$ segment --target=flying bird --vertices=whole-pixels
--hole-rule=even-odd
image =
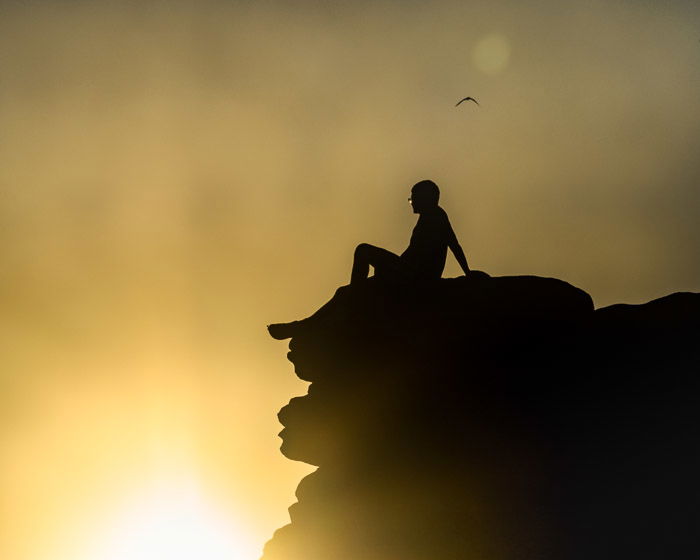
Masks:
[[[462,99],[455,105],[455,107],[462,103],[462,102],[471,100],[472,101],[478,105],[480,105],[479,104],[476,99],[475,99],[472,97],[466,97]]]

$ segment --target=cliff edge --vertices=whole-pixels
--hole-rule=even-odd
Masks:
[[[342,288],[316,315],[277,331],[278,338],[291,336],[289,357],[299,378],[311,382],[307,395],[294,398],[280,412],[282,451],[288,458],[320,467],[300,482],[290,524],[278,530],[265,547],[263,560],[415,560],[449,558],[489,560],[653,558],[700,554],[700,441],[700,343],[700,294],[677,293],[643,305],[617,305],[595,310],[589,294],[560,280],[530,276],[492,278],[482,273],[415,286],[371,280]]]

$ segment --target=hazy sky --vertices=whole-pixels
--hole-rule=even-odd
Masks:
[[[308,315],[348,279],[353,248],[364,241],[401,252],[416,221],[406,200],[413,182],[433,178],[472,267],[494,275],[529,274],[560,277],[589,292],[597,305],[646,301],[678,290],[700,291],[700,3],[688,1],[388,2],[232,2],[201,0],[194,2],[0,2],[0,183],[2,450],[0,458],[0,557],[13,560],[99,560],[81,549],[85,540],[104,529],[128,500],[165,480],[195,479],[258,547],[285,521],[297,480],[311,469],[284,459],[278,452],[276,410],[304,389],[285,360],[286,346],[267,338],[265,324]],[[468,94],[481,103],[453,105]],[[451,260],[445,274],[459,273]]]

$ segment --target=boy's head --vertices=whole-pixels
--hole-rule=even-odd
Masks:
[[[438,187],[432,180],[424,180],[415,184],[411,190],[411,196],[409,200],[413,208],[414,213],[421,213],[426,210],[436,207],[438,204],[440,192]]]

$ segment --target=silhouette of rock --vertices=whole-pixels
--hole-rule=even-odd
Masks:
[[[307,395],[294,398],[280,412],[282,451],[287,457],[320,467],[299,484],[296,503],[290,509],[291,524],[278,530],[265,547],[263,560],[415,560],[448,558],[511,560],[697,557],[700,552],[700,423],[698,379],[700,368],[700,294],[679,293],[642,305],[615,305],[594,311],[592,300],[585,292],[559,280],[535,277],[498,277],[478,273],[414,286],[373,280],[341,288],[319,314],[276,332],[292,335],[288,357],[300,378],[311,382]]]

